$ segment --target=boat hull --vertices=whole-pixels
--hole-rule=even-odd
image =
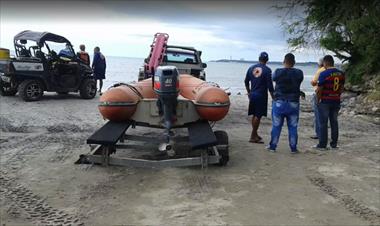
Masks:
[[[126,121],[130,119],[136,111],[137,105],[140,99],[140,97],[134,92],[133,92],[131,88],[127,86],[122,85],[108,90],[100,97],[100,103],[98,107],[99,111],[103,117],[103,118],[108,119],[112,121]]]
[[[152,123],[159,124],[160,120],[156,117],[160,117],[157,112],[155,103],[158,97],[154,91],[152,85],[152,78],[133,84],[123,85],[110,89],[103,94],[100,99],[99,110],[103,117],[112,121],[124,121],[132,119],[141,122],[145,121]],[[227,115],[230,105],[229,97],[224,90],[213,84],[205,82],[190,75],[183,74],[179,76],[179,95],[178,99],[187,104],[181,105],[177,111],[177,118],[183,117],[179,115],[186,111],[186,117],[182,120],[177,120],[177,124],[187,123],[191,120],[200,120],[217,121],[221,120]]]

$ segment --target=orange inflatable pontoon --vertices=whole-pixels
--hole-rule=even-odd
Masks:
[[[210,121],[218,121],[224,118],[228,112],[230,104],[229,97],[225,91],[217,86],[216,84],[208,83],[202,80],[186,74],[181,74],[179,77],[179,93],[178,100],[187,101],[193,104],[199,119]],[[135,113],[139,103],[144,100],[148,100],[157,99],[158,97],[154,91],[151,78],[132,84],[122,84],[116,87],[111,88],[100,97],[99,111],[103,117],[112,121],[126,121],[131,119]]]

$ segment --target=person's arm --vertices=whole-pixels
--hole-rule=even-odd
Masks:
[[[317,104],[320,103],[322,94],[323,87],[322,86],[318,86],[316,90],[315,91],[317,99]]]
[[[323,85],[325,81],[325,77],[323,73],[322,72],[319,76],[318,80],[318,84],[317,84],[318,86],[316,90],[317,102],[318,103],[320,103],[322,94],[323,86]]]
[[[318,84],[317,80],[313,78],[311,81],[312,82],[310,82],[313,87],[318,85]]]
[[[268,89],[269,92],[273,100],[274,97],[273,94],[274,90],[273,83],[271,75],[272,75],[272,71],[270,69],[269,72],[266,77],[266,81]]]
[[[92,66],[93,69],[98,62],[98,58],[99,58],[98,54],[94,54]]]
[[[318,80],[320,73],[325,69],[322,67],[318,69],[314,75],[312,80],[310,81],[312,82],[310,82],[313,87],[318,85]]]
[[[246,74],[245,81],[244,79],[245,87],[248,95],[250,93],[250,89],[249,85],[250,81],[249,75],[250,77],[250,71],[252,70],[248,69]]]
[[[301,84],[304,79],[304,75],[302,70],[299,70],[299,82],[301,87]],[[305,91],[304,93],[301,89],[300,91],[300,95],[303,100],[305,100],[306,96]]]
[[[278,76],[279,72],[278,74],[278,69],[276,69],[272,76],[272,81],[276,82],[278,80],[279,74]]]
[[[302,70],[298,70],[301,72],[299,74],[300,78],[300,82],[301,84],[304,79],[304,74]]]
[[[90,57],[88,53],[87,55],[87,60],[89,66],[90,64]]]

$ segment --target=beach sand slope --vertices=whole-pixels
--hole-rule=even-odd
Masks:
[[[146,169],[126,167],[79,165],[74,164],[80,155],[89,151],[86,139],[105,123],[97,109],[98,97],[92,100],[84,100],[75,95],[62,96],[48,94],[39,102],[24,102],[16,97],[0,97],[0,157],[0,221],[2,225],[59,224],[114,225],[122,224],[141,225],[345,225],[380,225],[380,126],[367,117],[355,115],[340,115],[340,149],[323,152],[316,151],[311,148],[317,141],[308,138],[313,135],[310,97],[303,102],[299,130],[299,154],[291,156],[287,138],[287,128],[284,126],[277,153],[269,153],[265,148],[270,138],[271,123],[270,118],[263,118],[260,128],[265,144],[252,144],[248,142],[251,128],[247,111],[248,101],[246,96],[232,96],[230,114],[222,121],[215,125],[214,130],[225,130],[229,134],[230,146],[230,161],[226,167],[209,166],[205,169],[190,167],[155,169]],[[127,133],[159,136],[161,130],[137,127]]]

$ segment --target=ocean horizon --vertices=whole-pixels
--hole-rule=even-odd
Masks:
[[[246,92],[244,84],[245,75],[248,69],[252,64],[239,62],[227,62],[205,61],[207,68],[205,69],[206,75],[206,81],[218,83],[217,84],[221,87],[229,91],[233,94],[237,94],[239,93],[243,94]],[[144,58],[111,56],[106,57],[107,64],[106,77],[104,81],[104,90],[112,86],[113,84],[122,82],[124,83],[137,82],[138,76],[139,68],[143,66]],[[304,73],[304,80],[301,85],[301,88],[305,93],[310,94],[314,92],[310,82],[314,74],[318,68],[317,64],[304,65],[296,63],[295,67],[301,69]],[[270,62],[267,65],[272,71],[283,66],[277,62]]]

